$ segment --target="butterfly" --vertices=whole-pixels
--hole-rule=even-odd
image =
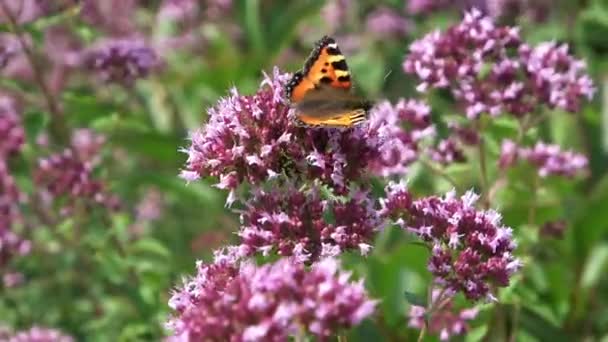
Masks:
[[[303,68],[295,73],[285,87],[285,94],[295,112],[295,120],[297,124],[306,126],[348,128],[360,124],[367,119],[369,110],[373,103],[357,96],[351,90],[352,83],[350,73],[344,56],[333,38],[325,36],[317,42],[311,54],[306,61]]]

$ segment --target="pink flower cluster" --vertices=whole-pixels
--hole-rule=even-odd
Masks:
[[[0,159],[0,270],[2,270],[9,262],[15,256],[28,254],[31,248],[31,243],[20,236],[14,231],[15,223],[19,222],[21,218],[19,203],[24,200],[24,196],[17,187],[13,178],[9,173],[5,162]]]
[[[334,331],[355,325],[374,312],[375,302],[368,299],[362,282],[349,283],[349,274],[340,271],[338,263],[332,259],[326,259],[307,270],[303,264],[284,258],[274,263],[258,266],[248,261],[239,261],[233,250],[226,253],[218,253],[214,263],[209,264],[197,263],[197,276],[188,281],[173,294],[169,304],[176,314],[166,324],[174,332],[170,340],[181,341],[261,341],[285,341],[290,336],[304,331],[313,334],[320,339],[325,339]]]
[[[429,305],[433,307],[433,312],[427,312],[427,308],[419,306],[412,305],[409,314],[409,321],[408,325],[413,328],[419,329],[423,328],[428,318],[428,331],[432,334],[438,335],[441,341],[448,341],[452,336],[461,335],[468,331],[468,326],[467,322],[473,320],[477,315],[478,309],[465,309],[458,312],[453,308],[453,299],[452,294],[447,291],[438,289],[434,289],[432,293],[432,301]]]
[[[376,132],[382,143],[379,148],[380,155],[371,162],[370,169],[375,173],[382,176],[399,175],[405,174],[409,165],[418,159],[421,141],[434,136],[435,128],[431,120],[431,110],[429,106],[421,101],[401,99],[394,105],[387,101],[380,102],[373,108],[370,117],[369,129]]]
[[[39,193],[43,199],[47,201],[65,199],[67,203],[62,208],[65,213],[69,212],[78,201],[84,200],[104,206],[110,209],[115,209],[119,206],[118,199],[114,196],[108,193],[103,182],[94,176],[94,167],[99,158],[98,152],[105,138],[87,130],[76,130],[72,138],[72,146],[59,153],[54,154],[48,157],[39,159],[37,167],[34,172],[34,181],[39,187]]]
[[[17,104],[15,102],[11,97],[0,94],[0,138],[0,159],[2,160],[11,155],[19,152],[25,141],[25,133],[18,113],[16,109]]]
[[[130,85],[137,79],[145,77],[149,74],[152,69],[160,65],[160,60],[155,50],[140,38],[123,38],[121,39],[110,39],[101,41],[96,45],[83,52],[83,61],[85,66],[89,69],[97,73],[102,80],[108,82],[115,82]]]
[[[491,286],[503,287],[508,285],[510,276],[520,268],[521,262],[511,254],[516,245],[513,240],[511,228],[502,225],[500,214],[491,210],[478,210],[473,206],[479,197],[470,191],[459,198],[452,191],[443,197],[430,196],[412,200],[404,184],[393,184],[387,187],[388,196],[382,203],[382,214],[393,219],[395,223],[418,236],[432,245],[432,253],[427,267],[435,278],[435,282],[438,286],[454,292],[461,291],[469,299],[475,300],[485,297],[492,299]]]
[[[484,112],[494,116],[505,113],[520,116],[533,112],[541,105],[573,112],[579,111],[583,98],[591,99],[595,90],[590,77],[586,75],[584,62],[575,59],[569,54],[567,45],[558,46],[554,43],[545,43],[533,48],[522,42],[517,28],[496,26],[491,18],[485,16],[479,11],[474,9],[466,13],[462,22],[449,28],[446,32],[436,31],[413,43],[403,65],[405,72],[417,76],[421,81],[417,90],[426,91],[430,88],[449,88],[456,99],[463,104],[468,118],[476,118]]]
[[[22,238],[15,230],[16,225],[21,219],[20,204],[25,201],[25,195],[21,192],[9,170],[9,158],[14,156],[20,152],[25,140],[25,133],[17,109],[15,101],[11,98],[5,95],[0,95],[0,138],[0,172],[0,270],[4,271],[6,266],[15,256],[28,254],[31,248],[31,242]],[[2,275],[4,280],[10,278],[10,272]],[[10,280],[4,284],[10,286]]]
[[[36,326],[29,328],[30,329],[13,332],[7,329],[0,329],[0,340],[7,342],[72,342],[74,341],[73,337],[64,334],[61,331],[49,328]]]
[[[280,188],[275,187],[270,191],[258,190],[246,204],[247,208],[241,216],[242,227],[239,233],[241,240],[241,248],[248,254],[255,252],[267,253],[274,249],[280,256],[293,256],[299,262],[314,262],[327,256],[336,256],[342,252],[355,249],[364,255],[370,250],[374,235],[382,225],[382,221],[379,217],[368,194],[363,192],[350,193],[347,200],[322,200],[318,189],[314,188],[306,191],[300,191],[291,184]],[[327,217],[332,217],[334,222],[328,222]]]
[[[319,180],[339,193],[346,193],[349,182],[360,179],[365,172],[368,165],[378,158],[381,150],[386,149],[382,144],[387,140],[382,125],[371,125],[344,130],[334,129],[316,129],[297,127],[288,113],[289,109],[284,98],[284,87],[290,76],[275,69],[272,77],[265,77],[258,92],[252,96],[240,95],[235,88],[228,97],[223,99],[214,107],[209,110],[210,119],[206,126],[191,136],[192,144],[187,150],[188,156],[186,166],[180,175],[185,179],[190,181],[207,176],[215,176],[220,178],[219,188],[233,190],[244,182],[254,185],[258,185],[283,173],[293,179],[312,180]]]
[[[407,36],[412,31],[414,24],[411,20],[407,19],[396,11],[388,7],[380,6],[374,10],[366,17],[366,26],[370,32],[374,33],[380,37],[385,38],[393,36],[396,37],[400,37]]]
[[[449,138],[441,140],[434,148],[430,149],[430,155],[433,160],[439,163],[444,165],[448,165],[453,163],[457,163],[466,161],[466,157],[458,140],[450,136]]]
[[[517,146],[512,140],[506,140],[502,142],[501,153],[499,160],[499,166],[504,169],[512,166],[521,160],[524,160],[537,169],[540,177],[555,176],[573,177],[586,170],[588,162],[587,156],[571,151],[564,151],[557,145],[538,142],[534,147],[525,147]]]

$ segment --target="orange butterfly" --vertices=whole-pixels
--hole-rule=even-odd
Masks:
[[[306,61],[302,70],[296,72],[286,86],[286,95],[295,111],[296,123],[307,126],[330,127],[348,128],[363,122],[367,119],[369,109],[372,107],[372,103],[353,94],[351,90],[352,82],[346,61],[334,39],[324,35],[316,44],[311,54]]]

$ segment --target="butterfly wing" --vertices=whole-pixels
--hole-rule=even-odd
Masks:
[[[333,38],[325,36],[317,42],[311,54],[306,61],[303,69],[295,73],[293,77],[287,85],[286,90],[286,96],[292,103],[296,103],[302,100],[308,92],[317,88],[322,84],[349,91],[351,87],[350,73],[344,56]]]
[[[368,102],[358,98],[351,93],[351,79],[346,61],[333,38],[325,36],[315,44],[315,48],[307,60],[302,70],[295,73],[293,77],[286,87],[286,95],[296,110],[296,121],[301,124],[312,126],[337,127],[350,127],[364,121],[367,116],[367,112],[370,106]]]
[[[322,85],[317,88],[308,92],[305,97],[294,105],[297,114],[296,119],[299,124],[311,126],[344,127],[350,127],[363,122],[367,118],[367,114],[372,105],[372,103],[362,99],[349,92],[334,88],[324,85]]]

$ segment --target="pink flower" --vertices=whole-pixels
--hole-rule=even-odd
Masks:
[[[54,329],[37,326],[34,326],[26,330],[23,330],[12,333],[8,333],[6,337],[1,335],[3,341],[10,342],[72,342],[74,341],[73,337],[64,334],[60,331]]]
[[[11,155],[19,152],[25,141],[25,132],[21,122],[20,115],[17,110],[17,105],[14,99],[6,95],[0,94],[0,138],[0,161]]]
[[[402,64],[405,72],[416,76],[421,82],[418,86],[418,91],[426,91],[430,88],[448,88],[457,101],[463,104],[468,118],[474,119],[484,112],[494,116],[507,113],[517,116],[522,116],[537,110],[541,105],[573,112],[579,111],[583,99],[590,99],[595,91],[591,79],[587,76],[584,63],[569,55],[567,46],[558,46],[554,43],[544,43],[534,48],[522,43],[518,28],[496,26],[492,19],[483,15],[480,11],[474,9],[466,13],[462,22],[449,28],[446,32],[435,31],[410,45],[410,53]]]
[[[421,101],[400,99],[394,106],[387,101],[379,102],[372,110],[370,117],[369,129],[375,132],[382,143],[379,146],[379,156],[371,161],[370,167],[373,172],[381,176],[402,175],[406,173],[409,165],[418,159],[420,149],[419,144],[423,139],[434,136],[435,128],[431,121],[431,109],[427,104]]]
[[[86,67],[98,74],[103,81],[110,82],[115,82],[130,85],[137,79],[146,77],[149,73],[159,66],[161,62],[156,51],[142,39],[136,38],[124,38],[120,39],[109,39],[100,41],[94,46],[85,51],[83,59]]]
[[[323,340],[340,329],[352,327],[373,313],[375,302],[368,299],[362,282],[349,283],[349,275],[339,270],[339,265],[334,259],[326,259],[314,265],[308,270],[301,264],[285,258],[271,264],[256,266],[252,261],[238,260],[233,249],[224,254],[218,253],[213,264],[197,263],[197,274],[174,293],[169,303],[175,313],[166,324],[174,335],[168,340],[245,341],[284,341],[301,328]]]
[[[242,227],[239,233],[241,240],[241,249],[248,253],[261,252],[265,254],[275,250],[280,256],[294,256],[297,261],[310,263],[324,257],[333,256],[348,250],[357,250],[364,255],[370,250],[375,234],[382,226],[382,222],[373,206],[373,202],[366,192],[351,192],[346,201],[332,200],[323,200],[317,187],[302,192],[290,184],[282,187],[273,187],[271,191],[257,190],[252,198],[246,203],[246,207],[241,216]],[[326,220],[327,215],[333,216],[333,223]]]
[[[459,143],[455,139],[451,138],[446,139],[442,140],[438,143],[437,147],[432,148],[429,152],[432,159],[440,164],[447,165],[455,163],[461,163],[467,160]]]
[[[367,16],[366,25],[369,31],[374,33],[383,38],[386,38],[392,36],[400,37],[405,36],[412,30],[414,23],[405,18],[397,12],[387,7],[379,7]]]
[[[219,177],[220,182],[217,187],[233,191],[244,182],[257,185],[283,174],[293,179],[308,180],[318,180],[340,193],[346,192],[350,182],[360,179],[365,173],[367,166],[380,155],[383,142],[380,129],[372,125],[363,125],[346,130],[318,128],[307,128],[295,126],[289,112],[284,95],[285,84],[289,79],[289,75],[280,73],[276,67],[272,76],[266,76],[256,94],[250,96],[240,95],[236,89],[232,89],[229,96],[220,100],[218,104],[209,110],[210,121],[200,130],[191,135],[192,145],[187,149],[188,159],[181,176],[190,181],[207,176]]]
[[[411,201],[404,186],[390,184],[387,188],[387,198],[383,202],[382,214],[395,220],[397,224],[418,236],[432,247],[432,253],[428,265],[429,271],[434,275],[436,284],[450,291],[461,291],[469,299],[475,300],[485,297],[493,299],[490,288],[496,286],[501,287],[508,286],[509,278],[520,268],[521,262],[511,254],[516,245],[512,237],[512,229],[501,224],[500,214],[491,210],[485,211],[476,209],[474,205],[479,197],[470,191],[458,199],[452,191],[443,197],[430,196]]]
[[[478,309],[467,309],[456,311],[453,307],[453,303],[452,294],[440,289],[434,289],[432,293],[432,303],[428,304],[434,308],[433,312],[428,313],[426,308],[420,306],[412,305],[410,309],[409,318],[409,326],[418,329],[422,329],[425,323],[428,318],[428,331],[432,334],[439,335],[441,341],[445,341],[449,340],[451,336],[462,335],[467,332],[469,328],[467,322],[473,320],[477,315]]]
[[[562,176],[570,178],[586,170],[588,162],[587,158],[583,155],[572,151],[562,151],[558,145],[550,144],[539,142],[534,147],[521,147],[509,140],[503,142],[499,163],[499,167],[503,168],[512,167],[517,161],[524,160],[526,161],[538,170],[538,174],[542,177],[555,176]]]
[[[61,198],[67,199],[67,204],[63,206],[62,210],[65,214],[69,212],[78,201],[85,201],[89,204],[96,204],[104,206],[111,209],[115,209],[118,205],[118,201],[116,197],[109,194],[106,190],[104,183],[93,175],[93,164],[89,161],[84,161],[80,159],[74,148],[67,148],[61,153],[54,154],[48,157],[39,159],[37,168],[34,172],[34,181],[38,187],[39,194],[46,200],[57,200]]]

